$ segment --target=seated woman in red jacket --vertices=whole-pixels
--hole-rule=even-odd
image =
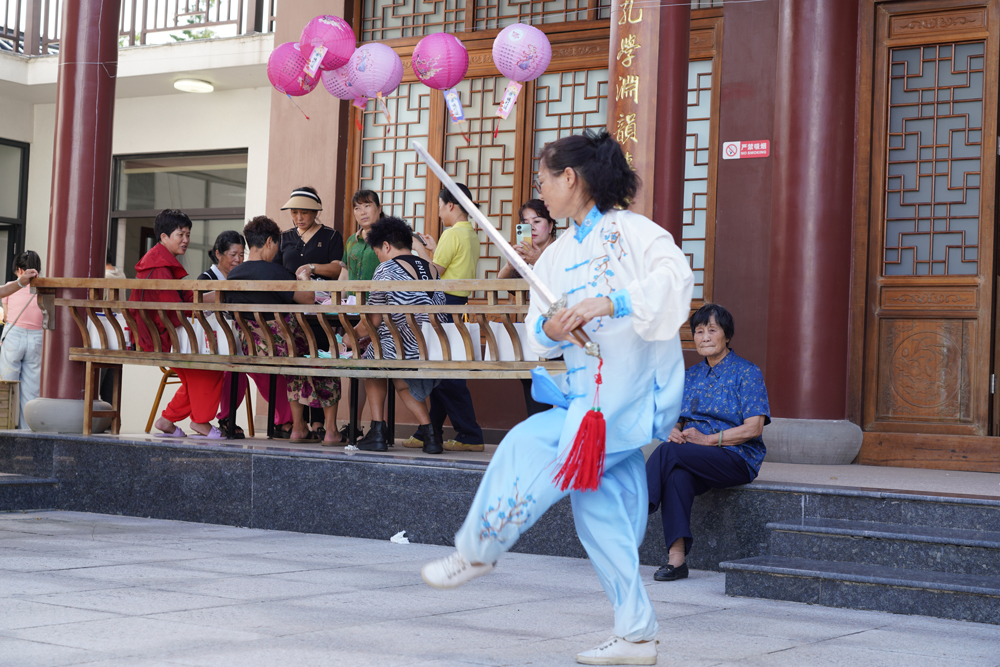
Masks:
[[[185,437],[186,433],[175,423],[191,417],[191,428],[198,437],[221,439],[223,434],[209,423],[218,412],[223,382],[223,373],[218,371],[174,368],[173,370],[181,380],[181,387],[154,424],[166,436]],[[178,210],[164,210],[155,217],[154,233],[160,241],[135,264],[137,279],[161,280],[182,279],[188,274],[177,258],[185,253],[189,244],[192,222],[186,214]],[[192,291],[172,290],[152,290],[132,289],[129,301],[166,303],[193,302]],[[153,339],[147,326],[136,310],[132,313],[136,321],[138,350],[155,351]],[[171,343],[165,326],[157,314],[150,314],[163,352],[170,351]],[[172,312],[167,315],[176,328],[180,328],[180,315]],[[214,292],[203,299],[207,302],[214,301]]]

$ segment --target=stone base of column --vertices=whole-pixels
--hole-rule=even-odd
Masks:
[[[767,450],[765,462],[831,465],[844,465],[852,463],[859,453],[863,438],[863,433],[859,426],[846,420],[822,420],[773,418],[771,423],[764,428],[763,437]]]
[[[37,432],[83,434],[84,410],[85,405],[83,400],[39,398],[28,402],[25,407],[24,414],[25,420],[32,431]],[[96,434],[106,431],[111,425],[112,419],[108,417],[94,417],[92,424],[92,433]],[[112,406],[108,403],[99,400],[94,402],[94,410],[111,410]]]

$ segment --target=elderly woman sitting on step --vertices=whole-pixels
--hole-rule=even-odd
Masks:
[[[664,536],[668,550],[668,563],[653,574],[656,581],[672,581],[688,577],[686,555],[690,552],[692,541],[690,518],[693,498],[712,488],[724,488],[750,483],[757,475],[765,455],[765,446],[761,437],[764,426],[770,422],[768,399],[761,371],[756,365],[738,356],[728,347],[734,333],[733,317],[724,307],[714,304],[707,304],[691,315],[690,324],[697,351],[706,359],[686,370],[680,417],[667,440],[653,452],[646,464],[650,514],[661,508]]]

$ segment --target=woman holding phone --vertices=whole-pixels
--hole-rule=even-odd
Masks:
[[[514,248],[518,253],[528,264],[533,266],[543,252],[556,238],[556,224],[543,201],[539,199],[531,199],[522,206],[519,211],[519,223],[517,227],[517,243]],[[498,271],[497,279],[516,279],[521,277],[514,267],[508,263]]]
[[[529,265],[533,266],[546,248],[556,240],[556,224],[544,202],[539,199],[531,199],[523,205],[519,211],[519,223],[516,227],[518,242],[515,246],[515,250]],[[531,394],[531,380],[521,379],[527,415],[531,416],[548,409],[552,406],[535,401]],[[508,262],[498,273],[498,279],[519,279],[522,275]]]

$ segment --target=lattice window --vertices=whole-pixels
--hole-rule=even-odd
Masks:
[[[462,97],[465,116],[469,124],[471,143],[467,143],[456,124],[448,122],[445,137],[444,169],[458,181],[467,185],[480,208],[508,238],[513,238],[512,214],[515,177],[516,155],[515,150],[516,128],[513,117],[500,122],[497,137],[493,137],[494,123],[507,81],[503,76],[463,80],[457,87]],[[480,261],[477,268],[477,278],[493,278],[506,261],[484,233],[480,232]]]
[[[711,250],[708,246],[710,236],[708,227],[710,150],[709,146],[711,122],[712,60],[693,61],[689,65],[684,207],[681,248],[690,261],[695,278],[693,299],[704,299],[706,252]]]
[[[608,69],[558,73],[547,73],[538,78],[535,93],[535,114],[532,161],[532,178],[538,173],[538,156],[545,144],[560,138],[580,133],[585,129],[601,130],[607,126]],[[537,197],[541,194],[533,188],[530,197]],[[567,227],[568,221],[559,221],[559,228]]]
[[[475,30],[501,29],[516,22],[535,24],[553,23],[569,21],[582,21],[588,19],[588,0],[475,0]],[[610,14],[610,0],[602,0],[604,14],[599,16],[606,19]]]
[[[425,231],[426,213],[425,189],[426,185],[426,167],[410,147],[410,141],[417,139],[426,146],[429,133],[430,107],[430,93],[440,94],[419,83],[404,83],[385,101],[394,121],[390,124],[380,109],[376,112],[370,103],[364,114],[364,126],[361,143],[360,189],[371,189],[381,194],[384,213],[401,217],[419,231]]]
[[[892,49],[891,54],[884,260],[884,275],[972,275],[977,273],[981,169],[985,42]]]
[[[691,0],[691,9],[702,9],[719,8],[723,7],[723,0]]]
[[[361,26],[361,41],[366,42],[418,36],[439,32],[457,32],[465,29],[465,12],[466,0],[399,0],[387,2],[383,0],[363,0]]]

